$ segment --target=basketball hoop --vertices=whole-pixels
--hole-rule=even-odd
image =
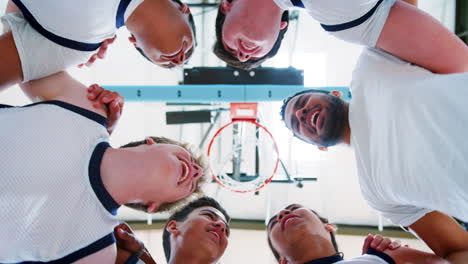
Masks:
[[[231,103],[231,122],[223,126],[217,131],[209,142],[207,154],[210,162],[210,167],[214,180],[222,186],[234,192],[245,193],[259,190],[271,181],[279,165],[279,153],[276,142],[268,129],[257,122],[257,103]]]

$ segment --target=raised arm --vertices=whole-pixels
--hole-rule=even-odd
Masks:
[[[13,36],[11,32],[6,32],[4,31],[0,37],[0,92],[6,88],[15,84],[19,83],[23,78],[21,64],[19,55],[13,39]],[[18,11],[16,6],[10,1],[9,1],[6,8],[6,13],[14,12]]]
[[[34,102],[53,100],[60,100],[80,107],[97,113],[103,116],[108,117],[105,108],[94,108],[92,102],[88,100],[87,95],[88,94],[86,86],[73,78],[66,72],[60,72],[50,76],[36,80],[21,84],[20,86],[26,95]]]
[[[468,46],[446,28],[439,22],[429,15],[413,6],[402,1],[398,0],[392,8],[379,38],[376,46],[398,57],[421,66],[435,73],[453,73],[468,72]]]
[[[463,263],[467,263],[468,257],[468,232],[463,229],[452,217],[439,212],[435,211],[426,215],[409,227],[414,232],[433,250],[435,254],[449,261],[454,264]]]

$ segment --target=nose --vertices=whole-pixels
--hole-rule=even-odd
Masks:
[[[279,212],[281,213],[278,213],[277,218],[278,221],[280,221],[286,216],[292,213],[290,212],[292,211],[285,209],[283,210]]]
[[[305,116],[307,113],[306,109],[304,108],[300,108],[296,110],[295,115],[298,121],[303,121],[305,120]]]
[[[182,65],[185,61],[185,52],[186,51],[182,50],[172,61],[173,64],[178,65]]]
[[[238,51],[237,56],[238,60],[242,62],[244,62],[248,61],[251,57],[251,55],[249,54],[243,53],[245,52]]]
[[[226,232],[226,225],[223,221],[219,220],[214,224],[214,225],[216,229],[220,230],[223,234],[227,235]]]
[[[202,167],[197,164],[194,163],[193,166],[193,178],[196,179],[200,178],[202,176],[204,171]]]

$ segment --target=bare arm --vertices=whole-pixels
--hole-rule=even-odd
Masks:
[[[435,254],[422,251],[405,247],[401,247],[393,250],[388,249],[383,252],[391,257],[398,264],[405,264],[409,263],[414,264],[425,264],[429,263],[436,264],[450,264],[449,262],[435,255]]]
[[[436,73],[451,73],[468,72],[468,46],[436,20],[429,15],[415,7],[401,1],[397,1],[392,8],[379,38],[376,46],[405,60],[416,64]]]
[[[22,81],[23,77],[20,58],[14,42],[13,37],[11,32],[3,32],[0,38],[0,91],[1,91],[9,87]],[[9,0],[7,4],[6,12],[4,13],[19,12],[18,8]]]
[[[20,86],[26,95],[34,102],[50,100],[60,100],[80,107],[97,113],[105,117],[108,117],[104,106],[97,108],[93,107],[93,103],[87,97],[88,92],[86,86],[74,79],[66,72],[60,72],[50,76],[40,79],[21,84]]]
[[[13,37],[11,32],[7,32],[0,36],[0,91],[20,82],[23,78],[21,64],[19,56],[14,42]]]
[[[428,214],[410,226],[410,229],[416,233],[435,253],[437,255],[449,261],[454,264],[462,263],[466,263],[468,258],[468,232],[463,229],[454,219],[440,212],[435,211]]]

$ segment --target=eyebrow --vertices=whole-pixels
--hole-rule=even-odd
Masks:
[[[304,96],[300,96],[295,102],[292,108],[292,112],[294,113],[299,107],[299,105],[303,105],[305,101]],[[297,117],[292,113],[290,121],[291,129],[293,132],[293,134],[295,130],[294,129],[298,121],[297,122]]]
[[[217,216],[224,222],[228,230],[230,230],[229,224],[223,219],[224,217],[224,215],[222,213],[220,214],[212,210],[208,209],[204,209],[199,212],[208,212]]]

